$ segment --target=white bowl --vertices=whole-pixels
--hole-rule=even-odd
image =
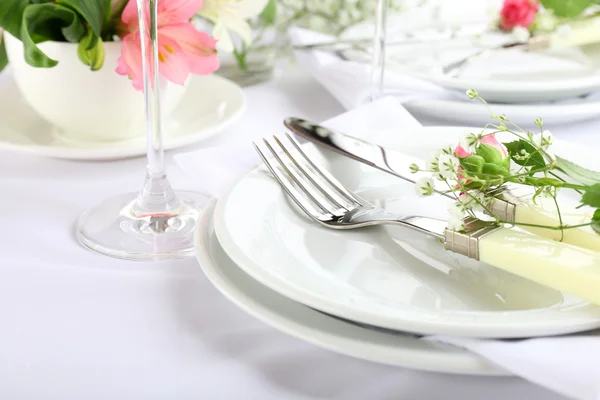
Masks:
[[[5,32],[6,49],[17,84],[24,97],[37,113],[57,128],[63,136],[76,141],[110,141],[121,140],[144,134],[144,106],[143,93],[134,89],[129,79],[116,73],[117,61],[121,51],[121,42],[104,42],[106,55],[104,66],[98,71],[92,71],[79,60],[77,53],[77,43],[57,42],[45,42],[39,44],[39,48],[51,58],[60,62],[53,68],[35,68],[25,62],[22,42]],[[181,86],[166,81],[161,84],[161,102],[163,117],[167,118],[177,106],[186,91],[187,86]]]

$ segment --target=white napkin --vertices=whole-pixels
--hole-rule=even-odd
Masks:
[[[577,400],[600,400],[600,330],[593,333],[560,337],[519,340],[482,340],[454,337],[431,337],[424,339],[438,341],[466,348],[523,378]],[[238,176],[260,162],[250,142],[236,145],[210,148],[175,155],[175,161],[189,176],[200,189],[218,197],[224,188]],[[421,126],[400,104],[396,98],[388,97],[355,109],[323,123],[325,126],[345,132],[354,136],[375,141],[388,146],[397,146],[404,141],[409,140],[410,136],[389,135],[390,131],[398,132],[398,127],[413,131]]]

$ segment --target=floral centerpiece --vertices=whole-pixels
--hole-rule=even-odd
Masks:
[[[514,32],[516,36],[524,39],[536,35],[554,32],[568,34],[570,23],[585,20],[600,15],[599,0],[593,0],[505,0],[499,13],[494,21],[494,25],[503,31]]]
[[[506,115],[496,115],[475,90],[471,89],[467,93],[470,98],[480,100],[490,111],[493,121],[478,131],[467,131],[456,145],[440,149],[426,166],[411,165],[411,173],[427,173],[419,179],[416,185],[417,193],[422,196],[434,195],[434,180],[442,181],[448,189],[445,193],[454,195],[456,202],[449,207],[449,227],[456,230],[466,230],[464,222],[466,217],[488,220],[490,224],[526,225],[534,228],[556,230],[563,235],[565,230],[588,226],[600,235],[600,173],[582,167],[552,152],[553,137],[550,131],[545,129],[541,118],[536,119],[535,123],[540,132],[527,131],[510,121]],[[531,200],[535,202],[547,197],[554,206],[559,220],[559,225],[526,224],[502,220],[490,207],[491,197],[503,197],[510,185],[530,186],[531,190]],[[563,190],[573,191],[580,200],[580,207],[590,208],[589,220],[570,224],[565,220],[557,199],[558,193]],[[509,139],[503,142],[499,141],[496,136],[501,133]]]
[[[140,98],[143,87],[141,49],[136,0],[1,0],[0,5],[0,27],[3,31],[0,46],[0,68],[11,66],[19,88],[27,100],[38,113],[62,131],[85,131],[96,140],[110,140],[138,134],[143,123],[143,103]],[[204,6],[203,0],[158,0],[159,73],[164,82],[165,112],[172,111],[183,95],[190,75],[206,75],[218,70],[217,40],[208,33],[197,29],[191,20]]]

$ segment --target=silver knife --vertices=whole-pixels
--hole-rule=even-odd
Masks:
[[[299,136],[309,141],[325,147],[330,150],[395,176],[413,184],[421,177],[429,174],[418,172],[414,175],[410,171],[410,164],[423,165],[423,160],[404,154],[397,150],[388,148],[338,132],[332,130],[306,120],[297,118],[287,118],[284,122],[286,127]],[[503,200],[495,197],[491,205],[491,211],[505,221],[528,224],[559,225],[559,221],[554,214],[548,212],[527,201],[530,197],[522,193],[516,194],[515,186],[502,193]],[[523,228],[539,236],[547,237],[594,250],[600,250],[600,235],[595,234],[592,229],[578,228],[561,231],[557,230],[522,226]],[[455,199],[444,182],[434,181],[434,191],[452,199]],[[571,214],[584,219],[589,217],[574,210]],[[526,193],[528,188],[521,187]]]

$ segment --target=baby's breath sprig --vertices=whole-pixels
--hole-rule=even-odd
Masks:
[[[429,196],[436,193],[434,180],[443,181],[448,187],[447,193],[453,193],[456,199],[449,208],[449,228],[460,230],[465,229],[464,218],[468,216],[489,220],[493,223],[527,226],[561,231],[590,225],[600,235],[600,173],[586,169],[552,153],[553,137],[551,132],[545,128],[541,116],[533,122],[539,129],[539,134],[524,130],[504,115],[495,114],[487,102],[472,88],[465,93],[471,99],[480,101],[488,110],[494,122],[488,124],[479,131],[467,131],[460,139],[456,147],[446,147],[438,150],[423,169],[414,163],[410,168],[411,173],[428,173],[418,180],[416,186],[417,193],[421,196]],[[532,187],[531,201],[535,203],[544,198],[549,198],[556,209],[559,225],[548,225],[521,223],[503,220],[491,210],[490,204],[493,197],[503,196],[512,184],[524,185]],[[557,197],[559,190],[574,190],[581,194],[581,206],[588,206],[594,209],[593,214],[589,222],[568,225],[564,221]],[[495,136],[501,132],[505,136],[512,136],[513,140],[501,143]]]

